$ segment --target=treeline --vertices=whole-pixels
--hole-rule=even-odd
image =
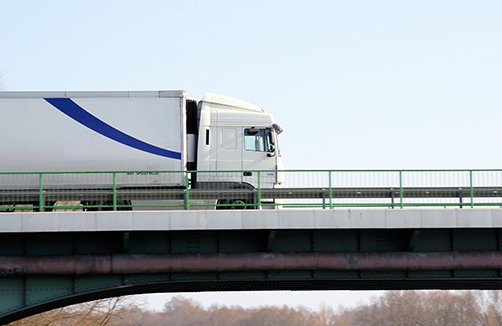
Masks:
[[[280,326],[284,325],[295,326],[413,326],[421,325],[434,326],[502,326],[502,291],[388,291],[383,296],[371,298],[370,303],[349,309],[341,307],[336,310],[325,304],[315,311],[302,307],[287,307],[265,306],[245,309],[239,306],[224,306],[214,305],[206,309],[195,301],[177,295],[166,303],[162,312],[153,312],[145,309],[131,297],[126,297],[103,300],[58,309],[8,324],[12,326],[29,325],[85,325],[172,326]]]

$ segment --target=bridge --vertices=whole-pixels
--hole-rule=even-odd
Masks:
[[[0,194],[5,212],[0,214],[0,324],[61,306],[118,295],[160,292],[289,290],[442,289],[500,289],[502,285],[502,209],[501,170],[470,171],[362,171],[359,178],[348,177],[350,182],[341,182],[333,171],[308,171],[309,180],[289,181],[293,187],[278,189],[236,189],[232,191],[213,189],[150,189],[160,203],[124,201],[124,194],[139,195],[143,190],[119,189],[94,189],[94,202],[87,206],[81,201],[76,205],[79,194],[91,193],[91,189],[69,189],[60,204],[52,201],[59,189],[1,189]],[[329,176],[328,181],[315,174]],[[349,171],[342,178],[357,172]],[[406,177],[407,173],[421,176]]]

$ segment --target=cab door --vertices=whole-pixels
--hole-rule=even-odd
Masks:
[[[243,177],[243,182],[246,182],[258,188],[258,175],[257,171],[260,171],[260,187],[265,188],[272,188],[276,182],[277,178],[275,170],[277,169],[277,161],[274,131],[270,128],[259,128],[251,127],[242,129],[243,139],[242,163]]]
[[[216,159],[217,163],[216,170],[218,170],[218,181],[242,182],[243,172],[220,172],[223,171],[238,171],[242,170],[242,164],[243,138],[241,135],[241,127],[218,127],[215,136],[218,139],[215,139],[218,145],[215,151],[216,153]]]

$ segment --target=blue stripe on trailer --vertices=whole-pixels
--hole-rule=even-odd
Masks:
[[[45,98],[45,100],[66,115],[71,118],[90,129],[108,138],[130,147],[156,155],[181,160],[181,153],[167,150],[150,144],[128,135],[104,122],[91,114],[77,104],[69,98]]]

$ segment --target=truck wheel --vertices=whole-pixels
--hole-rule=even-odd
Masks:
[[[238,205],[236,206],[230,206],[229,209],[246,209],[249,207],[245,206],[241,206],[241,205],[245,205],[247,203],[243,200],[239,199],[231,202],[232,205]]]
[[[233,205],[231,206],[218,206],[217,209],[219,210],[240,209],[244,210],[249,209],[254,209],[254,207],[252,206],[242,206],[247,204],[251,204],[253,202],[243,199],[235,199],[231,200],[218,200],[218,204],[229,205]]]

